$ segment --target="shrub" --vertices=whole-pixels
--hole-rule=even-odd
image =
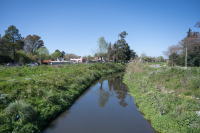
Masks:
[[[29,123],[25,125],[19,124],[15,126],[18,128],[13,128],[15,129],[11,132],[13,133],[41,133],[41,132],[36,125],[31,124],[33,123]]]
[[[25,103],[23,100],[19,100],[9,104],[8,107],[7,106],[4,110],[4,114],[5,112],[10,118],[11,116],[12,121],[15,121],[19,119],[21,122],[25,124],[33,121],[34,119],[35,121],[36,116],[36,112],[34,108],[29,104]]]

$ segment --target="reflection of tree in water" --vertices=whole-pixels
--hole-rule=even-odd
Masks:
[[[109,95],[109,90],[106,91],[106,90],[102,88],[103,82],[103,80],[100,80],[99,82],[101,85],[99,89],[98,88],[96,92],[95,90],[95,94],[99,96],[98,99],[98,103],[100,107],[104,107],[106,103],[107,102],[108,102],[110,94]]]
[[[108,79],[108,84],[110,92],[112,89],[113,89],[117,95],[116,97],[121,100],[119,102],[119,103],[122,107],[126,107],[128,105],[125,100],[126,96],[129,95],[131,97],[128,93],[128,89],[125,84],[122,83],[122,77],[124,75],[120,75],[122,76],[119,76],[112,78]]]
[[[104,107],[107,102],[108,102],[109,98],[109,97],[113,97],[116,93],[116,97],[121,101],[117,102],[123,107],[126,107],[128,105],[125,100],[127,95],[130,96],[130,101],[132,97],[128,94],[128,89],[125,84],[122,83],[122,79],[123,75],[121,75],[119,76],[108,78],[108,85],[109,89],[103,88],[102,89],[103,81],[106,79],[100,79],[99,82],[101,84],[100,88],[95,91],[95,94],[98,95],[98,103],[100,107]]]

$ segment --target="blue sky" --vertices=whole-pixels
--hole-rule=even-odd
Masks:
[[[103,36],[107,42],[115,43],[119,38],[117,35],[124,31],[128,33],[126,40],[132,50],[133,49],[139,56],[144,52],[149,56],[163,56],[162,51],[165,51],[170,45],[177,45],[179,41],[186,37],[188,29],[190,28],[194,31],[200,31],[200,28],[194,27],[198,20],[200,22],[199,12],[200,0],[0,0],[0,33],[2,37],[10,25],[15,25],[22,37],[26,37],[28,35],[39,35],[44,42],[44,44],[52,54],[56,49],[58,49],[67,53],[73,53],[79,56],[92,55],[91,49],[96,47],[98,38]]]

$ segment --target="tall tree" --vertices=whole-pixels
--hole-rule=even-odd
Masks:
[[[8,39],[4,36],[0,38],[0,54],[9,55],[10,51],[9,46],[8,42],[9,43]]]
[[[36,50],[44,46],[44,43],[42,39],[41,41],[41,37],[37,35],[28,35],[24,40],[23,38],[25,46],[24,45],[24,50],[27,54],[28,53],[34,54]]]
[[[103,54],[108,52],[108,43],[106,42],[104,37],[100,37],[97,42],[97,49],[92,52],[94,52],[98,54],[98,55],[101,59],[102,62],[102,58]]]
[[[115,43],[115,47],[117,48],[116,56],[118,60],[120,60],[121,63],[123,59],[124,63],[128,60],[130,60],[131,56],[131,52],[132,54],[133,56],[133,51],[132,53],[128,44],[128,42],[127,44],[124,38],[129,34],[125,32],[127,31],[124,31],[120,33],[118,37],[120,36],[121,39],[117,39],[119,40]]]
[[[14,57],[15,60],[15,54],[17,50],[22,50],[24,46],[24,42],[22,40],[21,34],[19,34],[19,30],[13,25],[11,25],[11,27],[10,25],[6,31],[5,29],[5,36],[4,40],[7,41],[8,47],[11,51],[12,50]]]
[[[64,58],[65,52],[63,50],[61,53],[61,57]]]

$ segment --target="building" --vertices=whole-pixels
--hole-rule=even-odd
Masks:
[[[52,62],[52,65],[58,65],[63,64],[63,65],[71,62],[69,61],[65,61],[64,58],[58,59],[58,57],[56,61],[52,60],[54,59],[48,60],[43,60],[43,64],[50,65],[51,65]]]
[[[48,65],[48,62],[55,61],[52,59],[48,60],[43,60],[42,64]]]
[[[83,63],[87,61],[87,59],[81,58],[73,58],[75,59],[71,58],[70,61],[70,62],[79,63]]]
[[[94,61],[93,59],[92,62],[100,62],[101,61],[101,57],[94,57]],[[104,58],[106,57],[102,57],[102,61],[105,62],[109,62]]]

